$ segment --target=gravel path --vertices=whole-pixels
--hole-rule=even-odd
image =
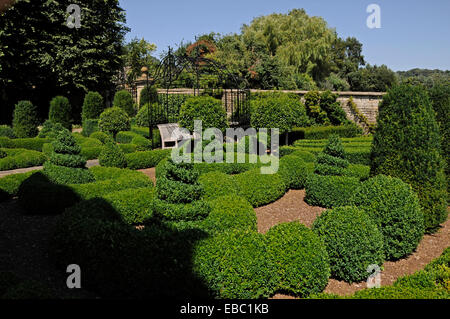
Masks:
[[[412,274],[422,269],[434,259],[438,258],[446,248],[450,246],[450,218],[436,234],[429,235],[425,235],[415,252],[406,258],[395,262],[385,262],[384,269],[381,274],[381,286],[391,285],[400,277]],[[255,209],[258,221],[258,232],[265,233],[276,224],[294,221],[299,221],[309,227],[311,227],[314,221],[325,209],[318,207],[313,207],[304,202],[305,190],[297,191],[291,190],[281,199],[269,205]],[[339,280],[330,279],[329,283],[324,292],[342,295],[350,295],[358,291],[366,288],[366,282],[349,284]],[[291,299],[294,297],[278,294],[273,297],[275,299]]]

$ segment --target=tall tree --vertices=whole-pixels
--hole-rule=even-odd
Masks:
[[[81,116],[81,107],[85,93],[90,90],[95,90],[109,96],[114,86],[113,78],[123,63],[121,56],[123,39],[126,31],[124,11],[120,8],[118,0],[17,0],[15,4],[2,13],[0,19],[0,86],[1,122],[10,122],[13,105],[19,100],[28,99],[37,105],[40,115],[43,119],[48,112],[49,102],[56,94],[68,96],[73,107],[73,117],[78,121]],[[80,28],[69,28],[68,20],[73,12],[67,12],[68,7],[73,4],[79,6],[81,10]]]
[[[124,50],[125,75],[125,81],[128,85],[132,85],[135,81],[135,80],[141,76],[141,68],[144,66],[148,67],[151,71],[154,68],[158,61],[152,54],[157,48],[156,45],[148,42],[144,39],[139,39],[135,38],[125,45]]]

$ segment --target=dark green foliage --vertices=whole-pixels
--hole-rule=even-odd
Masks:
[[[379,112],[376,132],[374,138],[371,156],[371,176],[382,174],[397,177],[410,184],[418,195],[425,217],[425,226],[428,231],[433,231],[447,219],[447,198],[444,165],[444,161],[441,155],[441,140],[439,129],[431,103],[424,88],[403,84],[392,89],[383,98]]]
[[[309,126],[309,120],[304,106],[298,97],[292,97],[285,95],[273,94],[275,95],[251,100],[251,110],[252,108],[251,123],[252,127],[257,129],[262,128],[278,128],[281,134],[291,131],[293,127],[304,126]]]
[[[350,201],[352,205],[355,205],[367,212],[371,219],[373,219],[384,236],[384,247],[386,258],[390,260],[394,260],[402,258],[413,252],[418,245],[424,234],[424,216],[421,210],[416,194],[412,191],[410,186],[399,179],[380,175],[363,182],[356,191]]]
[[[34,172],[30,172],[10,175],[0,178],[0,202],[6,201],[7,200],[13,197],[17,196],[21,183],[28,178],[35,172],[33,171]]]
[[[131,131],[123,131],[118,133],[117,134],[115,138],[115,139],[118,143],[127,144],[131,143],[134,138],[137,137],[142,137],[142,135],[136,133]]]
[[[164,175],[158,178],[157,183],[157,194],[159,199],[175,204],[190,203],[200,199],[203,194],[203,188],[198,182],[198,172],[194,169],[193,164],[187,163],[182,163],[176,164],[170,159],[165,162],[165,166],[163,169]]]
[[[103,98],[98,92],[91,92],[93,91],[86,93],[84,100],[82,110],[82,117],[83,121],[89,119],[98,119],[105,108]]]
[[[26,138],[33,137],[37,136],[38,132],[38,128],[37,128],[39,124],[37,110],[35,106],[29,101],[19,101],[15,106],[13,120],[12,124],[14,133],[16,137],[21,138]]]
[[[130,120],[126,112],[120,108],[116,107],[106,109],[100,116],[100,119],[98,124],[101,131],[107,133],[111,134],[115,137],[119,131],[129,131],[131,128],[130,124]]]
[[[89,136],[93,134],[95,132],[99,131],[99,120],[97,119],[85,119],[87,120],[83,120],[82,127],[83,125],[83,130],[82,132],[83,136]]]
[[[71,120],[71,106],[69,100],[65,97],[61,96],[57,96],[52,99],[50,103],[49,120],[54,123],[59,123],[65,128],[71,131],[72,127]]]
[[[130,93],[126,90],[121,90],[116,93],[114,97],[113,105],[115,108],[119,108],[126,112],[126,113],[129,117],[133,117],[135,115],[134,102],[132,97]]]
[[[273,202],[280,198],[285,194],[286,186],[279,174],[262,174],[260,169],[254,169],[235,176],[235,180],[238,186],[239,191],[239,195],[247,199],[253,207],[259,207]]]
[[[8,154],[4,151],[0,149],[0,159],[2,159],[6,157],[7,155]]]
[[[333,93],[330,91],[326,91],[321,94],[320,99],[320,106],[326,113],[329,120],[332,125],[340,125],[344,124],[348,122],[346,114],[341,105],[339,101],[337,101],[338,95]]]
[[[218,171],[214,171],[201,175],[198,180],[204,191],[204,195],[203,198],[207,200],[213,200],[219,197],[227,195],[233,196],[234,195],[238,195],[239,191],[235,181],[233,177]]]
[[[312,206],[318,206],[326,208],[330,208],[347,205],[349,200],[356,190],[360,185],[359,178],[342,176],[325,176],[314,174],[310,174],[305,184],[306,194],[305,201]]]
[[[0,137],[6,137],[12,139],[16,138],[16,137],[12,128],[6,125],[0,125]]]
[[[286,293],[290,293],[298,296],[305,297],[311,294],[322,292],[328,284],[328,280],[330,276],[330,266],[327,252],[323,243],[318,236],[305,226],[298,222],[292,222],[290,223],[280,224],[270,229],[266,235],[268,259],[277,266],[277,275],[273,276],[279,278],[277,290]]]
[[[131,144],[135,145],[136,147],[136,151],[145,151],[152,150],[152,142],[146,138],[142,136],[137,136],[132,139]]]
[[[304,96],[307,115],[309,116],[313,123],[320,124],[324,125],[331,124],[329,120],[326,112],[321,108],[320,103],[320,93],[317,91],[310,91]]]
[[[200,241],[195,247],[193,255],[193,270],[207,285],[215,297],[220,298],[227,298],[252,299],[264,297],[269,297],[274,291],[278,282],[278,277],[273,275],[276,273],[276,267],[273,262],[267,258],[267,246],[263,235],[252,231],[231,230]]]
[[[0,137],[0,147],[6,148],[9,149],[24,149],[38,151],[42,151],[43,145],[50,142],[50,139],[42,138],[23,138],[11,139],[4,137]]]
[[[305,185],[306,180],[309,173],[306,163],[299,157],[293,155],[289,155],[281,158],[278,173],[282,178],[285,184],[288,189],[303,189]]]
[[[328,140],[328,142],[323,152],[328,155],[342,159],[345,159],[345,152],[342,144],[340,138],[336,135],[331,135]]]
[[[209,203],[201,200],[197,200],[186,204],[182,203],[171,203],[163,200],[155,199],[152,203],[151,210],[155,216],[162,220],[177,221],[193,221],[203,219],[210,213],[211,207]]]
[[[109,141],[103,147],[101,152],[99,156],[99,161],[100,165],[106,167],[110,167],[125,168],[127,165],[127,161],[124,153],[118,145],[114,141]]]
[[[146,86],[141,90],[140,95],[139,104],[140,110],[145,105],[150,103],[154,103],[158,102],[158,94],[157,90],[155,86]],[[145,124],[148,125],[148,122]]]
[[[48,120],[44,122],[43,126],[38,135],[39,138],[44,138],[55,139],[58,133],[65,129],[61,123],[57,123],[50,120]]]
[[[370,274],[367,270],[370,265],[377,265],[381,267],[384,261],[383,238],[382,234],[376,225],[363,210],[353,207],[339,207],[332,210],[328,210],[321,214],[315,221],[313,227],[313,231],[324,241],[330,260],[331,270],[333,278],[351,283],[366,280]]]
[[[228,128],[227,115],[221,101],[208,96],[204,96],[200,97],[194,97],[187,99],[181,107],[179,121],[180,126],[187,129],[192,132],[194,129],[194,120],[202,120],[202,126],[203,130],[210,128],[216,128],[223,132]]]
[[[359,70],[352,72],[348,74],[348,81],[351,87],[351,91],[362,92],[384,92],[390,88],[397,83],[397,79],[396,74],[385,65],[377,66],[372,66],[368,64],[364,68],[360,68]]]
[[[450,193],[450,85],[447,81],[447,84],[439,84],[435,85],[428,91],[430,96],[431,101],[433,105],[433,108],[436,114],[436,120],[440,128],[441,137],[442,137],[441,143],[442,151],[443,156],[446,161],[447,189],[448,196]]]
[[[218,197],[210,202],[212,209],[208,216],[204,221],[203,229],[207,230],[209,233],[214,234],[226,231],[232,229],[238,229],[244,231],[257,231],[257,221],[255,212],[252,206],[242,197],[235,195],[227,195],[220,197]]]
[[[157,150],[142,152],[138,152],[124,155],[127,161],[127,167],[131,169],[144,169],[149,168],[156,167],[160,161],[169,157],[171,153],[171,149],[167,150]]]
[[[81,149],[72,135],[67,130],[63,130],[57,135],[56,139],[52,142],[53,152],[50,157],[50,161],[44,164],[44,174],[48,177],[51,182],[59,184],[80,184],[93,182],[94,178],[90,171],[85,168],[86,160],[80,155]]]
[[[33,167],[42,165],[47,159],[45,155],[40,152],[22,149],[5,149],[1,150],[8,156],[0,159],[0,171],[11,170],[15,169]]]
[[[149,125],[149,114],[152,119],[153,126],[154,125],[160,123],[167,123],[168,120],[166,116],[164,111],[163,106],[157,103],[154,103],[150,104],[150,111],[149,108],[149,104],[142,105],[138,112],[136,118],[136,125],[144,127],[148,127]]]

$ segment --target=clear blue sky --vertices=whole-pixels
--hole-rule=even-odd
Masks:
[[[286,0],[119,0],[127,15],[127,24],[132,30],[127,36],[128,40],[135,37],[142,38],[158,46],[158,54],[169,46],[175,47],[182,41],[192,41],[196,35],[212,32],[224,34],[239,33],[242,24],[249,24],[254,17],[274,13],[285,13],[294,8],[304,8],[309,15],[323,17],[331,27],[336,29],[340,37],[355,36],[363,45],[363,53],[368,63],[377,65],[386,64],[395,71],[421,68],[450,70],[450,0]],[[378,4],[381,8],[382,29],[369,29],[366,25],[366,20],[369,15],[366,11],[367,6],[373,3]]]

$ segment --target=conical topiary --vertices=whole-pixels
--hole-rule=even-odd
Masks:
[[[50,160],[44,164],[44,173],[50,181],[60,184],[81,184],[96,181],[93,175],[85,166],[87,161],[80,155],[81,149],[75,139],[68,130],[63,130],[57,134],[56,138],[52,143],[53,151],[50,157]]]
[[[329,139],[327,144],[322,153],[318,155],[315,169],[315,173],[321,175],[331,175],[340,176],[344,174],[344,170],[349,166],[349,162],[345,158],[345,151],[340,139],[337,135],[332,135]]]

